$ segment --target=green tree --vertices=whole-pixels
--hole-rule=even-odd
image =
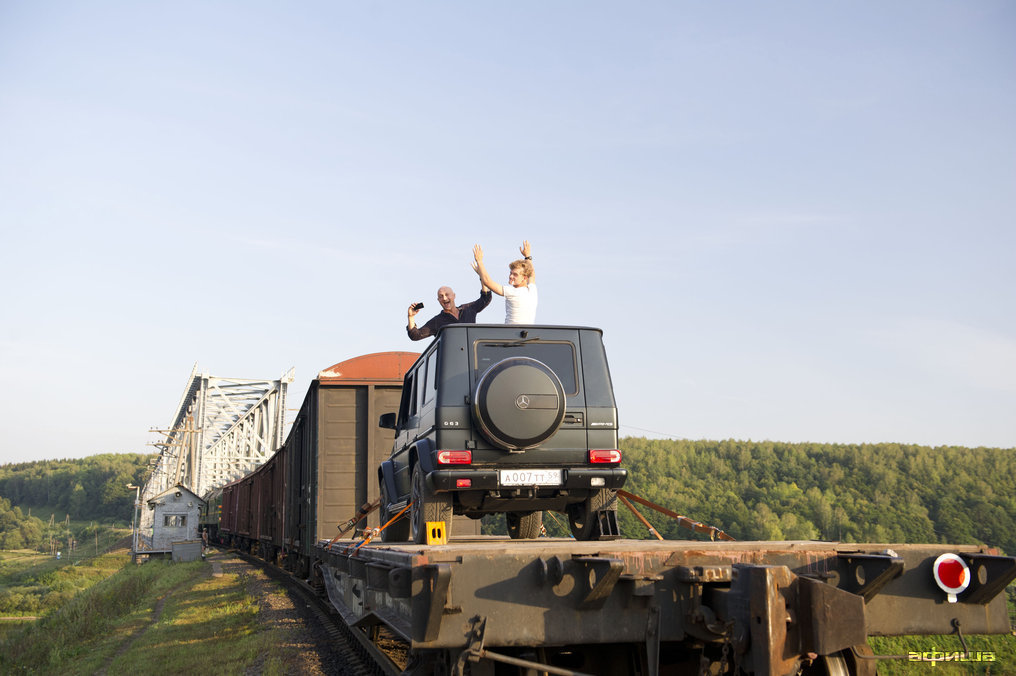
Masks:
[[[71,490],[67,505],[68,511],[72,514],[72,518],[80,519],[88,510],[88,496],[81,482],[76,482]]]
[[[932,447],[897,444],[796,444],[726,440],[722,441],[654,440],[627,438],[620,440],[624,461],[631,477],[628,490],[693,519],[721,528],[739,539],[820,538],[857,542],[869,541],[983,543],[1016,553],[1016,449]],[[667,538],[697,537],[652,513],[650,520]],[[622,514],[622,525],[640,534],[645,529]]]

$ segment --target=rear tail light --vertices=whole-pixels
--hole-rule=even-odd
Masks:
[[[437,462],[444,465],[453,464],[471,464],[471,451],[467,450],[442,450],[437,453]]]
[[[621,462],[621,451],[614,449],[607,450],[589,450],[589,463],[604,463],[615,464]]]
[[[456,479],[456,488],[471,488],[471,479],[465,478]]]

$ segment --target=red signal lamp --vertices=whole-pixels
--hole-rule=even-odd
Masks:
[[[957,602],[957,595],[965,590],[969,585],[971,576],[968,566],[957,554],[946,553],[939,556],[933,564],[933,575],[936,583],[947,595],[948,602],[953,603]]]

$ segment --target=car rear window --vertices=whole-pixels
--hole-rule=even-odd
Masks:
[[[475,341],[474,346],[474,383],[491,366],[507,358],[521,356],[537,359],[552,369],[558,376],[567,395],[577,394],[576,360],[574,347],[572,343],[565,341],[520,341]]]

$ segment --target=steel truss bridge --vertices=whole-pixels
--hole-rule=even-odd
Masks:
[[[277,380],[257,380],[218,377],[199,372],[195,364],[176,410],[172,424],[168,429],[154,430],[165,438],[152,444],[161,451],[152,468],[152,474],[139,492],[136,506],[140,511],[138,535],[151,533],[153,512],[142,508],[152,498],[178,485],[182,485],[198,496],[204,497],[208,492],[243,476],[267,461],[284,440],[287,388],[294,378],[294,369],[290,370]],[[144,536],[140,536],[134,549],[144,549]]]

